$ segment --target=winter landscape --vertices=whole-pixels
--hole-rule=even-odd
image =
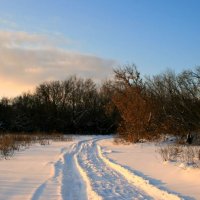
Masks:
[[[29,199],[33,200],[46,199],[68,199],[72,200],[77,199],[89,199],[93,200],[104,199],[155,199],[166,200],[170,199],[174,200],[183,199],[200,199],[199,186],[200,180],[196,178],[200,175],[200,170],[193,168],[185,168],[175,163],[164,163],[161,158],[156,152],[158,148],[154,143],[145,143],[130,145],[119,144],[113,143],[113,136],[74,136],[72,140],[64,142],[57,141],[45,146],[36,144],[29,149],[17,153],[13,159],[1,160],[0,177],[0,199]]]
[[[199,0],[170,0],[166,1],[154,0],[75,0],[16,0],[12,1],[0,0],[0,200],[200,200],[200,47]]]

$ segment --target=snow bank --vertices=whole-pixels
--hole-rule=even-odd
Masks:
[[[157,187],[170,192],[175,191],[186,199],[190,200],[193,199],[200,199],[200,192],[199,188],[200,184],[200,169],[193,169],[189,168],[185,169],[181,168],[173,163],[164,163],[161,158],[157,151],[157,146],[152,143],[144,143],[128,145],[122,144],[117,144],[119,145],[114,144],[112,139],[107,139],[98,142],[103,151],[111,152],[106,154],[106,158],[107,157],[116,163],[126,167],[137,175],[141,176]]]
[[[183,199],[178,196],[174,194],[169,194],[168,192],[161,190],[158,188],[150,184],[149,185],[149,181],[144,179],[141,177],[134,174],[127,169],[116,163],[112,162],[104,156],[103,155],[100,146],[97,146],[98,150],[99,156],[105,163],[115,170],[123,175],[130,183],[134,184],[134,186],[138,186],[140,188],[148,194],[154,198],[158,200],[178,200]]]

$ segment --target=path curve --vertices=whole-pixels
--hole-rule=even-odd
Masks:
[[[47,180],[42,184],[38,188],[32,196],[32,200],[46,199],[46,193],[49,199],[55,199],[48,196],[54,191],[56,191],[57,199],[70,200],[141,200],[150,200],[154,199],[159,200],[177,200],[184,199],[176,194],[169,193],[158,188],[150,183],[142,177],[137,175],[120,165],[110,160],[104,155],[100,146],[98,145],[98,141],[105,138],[96,137],[91,139],[80,141],[72,145],[69,149],[63,150],[58,161],[54,165],[54,175]]]

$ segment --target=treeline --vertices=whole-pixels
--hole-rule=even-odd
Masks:
[[[114,70],[114,79],[105,82],[98,87],[91,79],[82,79],[74,76],[64,81],[57,81],[47,82],[39,85],[33,94],[27,93],[12,99],[2,98],[0,102],[0,127],[1,131],[31,132],[35,131],[50,132],[54,131],[68,133],[97,133],[104,134],[117,132],[120,137],[126,140],[136,142],[144,138],[150,139],[158,137],[161,134],[175,134],[183,136],[191,132],[198,132],[200,128],[200,67],[193,70],[186,70],[178,74],[168,71],[161,74],[149,77],[143,77],[134,65],[127,65]]]
[[[96,85],[91,79],[82,79],[74,76],[64,81],[54,81],[43,83],[38,86],[33,94],[27,93],[12,99],[2,98],[0,102],[0,128],[2,131],[21,132],[49,132],[78,133],[98,133],[105,134],[114,132],[116,128],[114,112],[110,113],[106,112],[105,106],[110,100],[110,94],[105,92],[103,87],[99,88]]]

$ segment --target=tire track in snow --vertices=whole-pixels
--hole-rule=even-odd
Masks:
[[[90,200],[102,200],[102,197],[97,194],[92,188],[91,182],[88,176],[87,177],[87,173],[84,170],[80,165],[78,161],[78,157],[77,159],[78,153],[80,153],[82,149],[82,144],[83,146],[82,142],[80,148],[78,152],[74,157],[77,169],[78,169],[82,177],[85,182],[86,186],[87,199]]]
[[[152,197],[147,194],[142,190],[140,188],[136,187],[128,182],[126,178],[106,164],[100,157],[98,151],[97,146],[95,142],[95,138],[93,140],[82,143],[82,147],[77,154],[77,159],[81,168],[82,168],[87,179],[90,181],[91,189],[94,193],[94,191],[105,200],[123,200],[121,199],[128,200],[136,199],[139,200],[149,200],[153,199]]]
[[[63,200],[102,200],[102,198],[92,189],[90,180],[87,175],[83,168],[81,167],[77,158],[78,155],[81,151],[84,143],[88,141],[89,140],[83,140],[74,145],[71,151],[65,155],[65,159],[66,161],[63,170],[63,182],[62,189],[61,191]]]
[[[77,146],[77,144],[72,144],[69,149],[63,148],[61,149],[61,153],[57,161],[53,163],[52,168],[52,172],[50,178],[49,178],[37,187],[35,191],[32,195],[31,200],[47,200],[45,199],[52,200],[77,200],[81,199],[86,200],[86,196],[84,192],[85,190],[85,186],[83,181],[79,174],[78,170],[75,165],[74,156],[77,151],[78,151]]]
[[[76,155],[79,150],[81,142],[78,142],[80,143],[74,145],[71,150],[70,152],[66,153],[64,157],[65,162],[63,169],[63,175],[61,191],[62,197],[63,200],[77,200],[81,199],[83,200],[87,200],[86,187],[84,181],[81,176],[80,171],[77,165],[76,160]]]
[[[111,161],[103,155],[102,151],[100,146],[96,144],[98,153],[98,155],[106,165],[107,165],[111,168],[119,173],[126,178],[126,180],[132,184],[133,185],[139,188],[151,196],[155,199],[162,200],[179,200],[184,199],[175,194],[169,193],[166,191],[160,189],[155,186],[150,184],[148,180],[146,180],[130,171],[122,166],[118,164]]]
[[[101,148],[96,142],[104,138],[97,137],[92,139],[79,141],[71,146],[70,149],[66,149],[62,150],[58,161],[54,165],[54,173],[51,177],[38,187],[32,196],[32,200],[46,199],[81,200],[146,200],[150,200],[154,199],[159,200],[178,200],[182,199],[178,195],[166,192],[149,183],[148,181],[132,172],[120,165],[108,159],[102,152]]]
[[[67,200],[101,200],[101,197],[96,194],[92,189],[90,182],[85,172],[81,167],[77,159],[77,155],[81,150],[82,146],[85,141],[81,141],[76,144],[74,144],[68,149],[62,149],[58,159],[53,165],[53,175],[37,187],[32,195],[30,199],[33,200],[47,200],[45,199],[52,200],[60,200],[58,199]]]

